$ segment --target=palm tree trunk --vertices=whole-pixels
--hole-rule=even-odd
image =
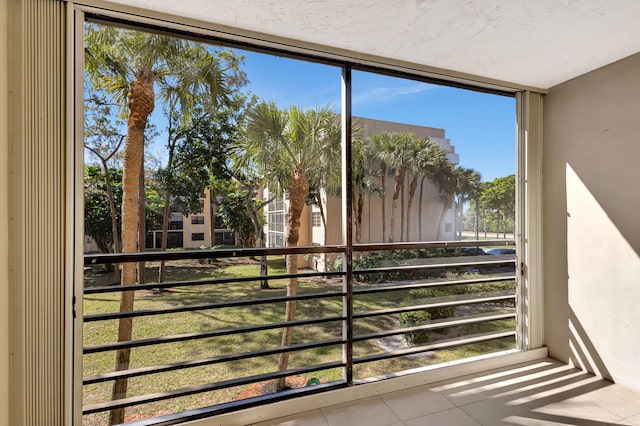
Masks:
[[[409,189],[409,195],[407,205],[407,209],[406,232],[406,236],[405,241],[410,241],[411,219],[411,213],[412,205],[416,189],[417,189],[417,178],[415,175],[410,182]]]
[[[309,190],[309,185],[306,173],[302,168],[296,168],[289,184],[289,200],[288,219],[287,242],[288,247],[296,247],[299,239],[300,219]],[[295,318],[296,304],[296,300],[288,300],[285,304],[285,322],[292,322]],[[297,265],[297,255],[287,255],[287,274],[297,274],[298,270]],[[281,346],[285,347],[290,345],[292,340],[293,331],[293,327],[286,327],[283,331]],[[289,357],[289,352],[284,352],[279,355],[278,364],[278,371],[283,371],[287,370]],[[297,278],[289,278],[287,286],[287,296],[295,296],[297,293]],[[277,390],[281,390],[285,388],[285,377],[277,380]]]
[[[460,224],[460,220],[462,216],[461,211],[462,202],[455,202],[454,205],[454,227],[455,239],[457,240],[461,240],[462,238],[462,230],[459,225]]]
[[[451,195],[447,195],[444,201],[443,207],[438,225],[438,229],[436,234],[436,238],[439,239],[442,232],[444,222],[446,218],[446,214],[448,209],[450,208],[452,201],[452,197]]]
[[[392,202],[392,206],[390,224],[390,228],[389,243],[393,243],[394,241],[395,215],[395,211],[397,207],[397,203],[402,187],[402,182],[404,178],[404,170],[401,168],[396,171],[394,179],[394,192]]]
[[[114,253],[121,253],[121,246],[117,222],[115,199],[109,169],[106,160],[100,157],[105,175],[105,182],[111,217],[111,221],[113,241],[113,249]],[[121,279],[120,268],[120,264],[114,264],[114,283],[120,283]]]
[[[381,171],[381,190],[382,218],[382,242],[386,241],[386,169],[387,171],[386,163],[382,160],[380,165]]]
[[[144,164],[144,155],[141,164],[140,175],[139,198],[138,221],[139,224],[138,229],[138,251],[142,252],[146,251],[146,200],[145,187]],[[144,261],[138,262],[138,283],[142,284],[146,282],[146,266]]]
[[[422,212],[423,196],[424,182],[426,178],[426,177],[422,176],[420,185],[419,202],[419,208],[418,213],[419,225],[418,223],[419,231],[419,241],[422,241]]]
[[[479,202],[476,198],[475,202],[476,206],[475,229],[475,239],[478,240],[479,238],[479,214],[480,212],[478,204],[479,204]]]
[[[122,219],[122,251],[126,253],[135,252],[137,247],[140,174],[141,164],[143,160],[144,132],[148,119],[154,107],[153,73],[149,72],[139,72],[131,84],[129,95],[129,108],[128,127],[124,153]],[[120,318],[118,328],[118,342],[130,341],[132,333],[132,318]],[[131,262],[123,264],[121,285],[135,285],[136,275],[136,264]],[[117,349],[115,371],[129,370],[130,358],[130,349]],[[112,400],[118,400],[126,397],[128,380],[124,378],[115,380],[112,391]],[[121,295],[120,312],[132,312],[134,303],[134,291],[123,291]],[[124,423],[124,408],[111,410],[109,425]]]
[[[406,227],[405,226],[405,188],[404,186],[405,182],[405,177],[403,174],[403,177],[401,185],[401,193],[400,191],[401,196],[400,200],[401,208],[401,212],[400,217],[401,221],[400,228],[400,241],[406,241],[405,238]]]
[[[363,212],[364,198],[361,190],[358,195],[356,214],[357,214],[356,223],[356,243],[361,243],[362,223],[362,216]]]

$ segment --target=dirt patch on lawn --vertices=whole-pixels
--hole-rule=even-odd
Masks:
[[[241,392],[235,399],[240,400],[260,396],[276,393],[276,380],[270,380],[266,381],[258,382],[252,384],[245,390]],[[311,378],[304,376],[291,376],[286,378],[286,386],[289,388],[298,388],[305,387]]]

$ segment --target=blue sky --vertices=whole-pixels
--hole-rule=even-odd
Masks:
[[[485,181],[515,173],[515,98],[506,97],[430,84],[358,71],[353,71],[353,114],[357,116],[446,129],[445,133],[460,156],[460,165],[476,169],[481,173]],[[292,105],[308,108],[330,104],[336,111],[340,111],[341,83],[341,68],[250,52],[237,51],[245,55],[244,68],[250,82],[247,89],[262,99],[272,101],[282,108]]]

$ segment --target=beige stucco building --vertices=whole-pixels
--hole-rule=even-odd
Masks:
[[[640,228],[637,223],[640,199],[637,171],[640,127],[640,3],[631,0],[563,2],[548,0],[535,2],[465,1],[365,2],[229,1],[115,1],[9,0],[0,2],[0,426],[71,425],[76,418],[80,368],[72,339],[82,329],[75,317],[73,276],[81,266],[82,233],[75,230],[82,213],[76,176],[81,148],[74,136],[83,125],[77,122],[74,89],[79,75],[73,64],[81,38],[83,13],[183,30],[188,33],[218,36],[352,64],[365,64],[376,69],[513,94],[518,103],[518,241],[525,303],[520,312],[527,320],[521,332],[522,351],[479,364],[494,367],[545,355],[640,390],[640,310]],[[244,422],[367,396],[352,389],[278,406],[279,412],[261,406],[245,413]],[[369,389],[372,395],[387,391],[392,384],[423,384],[402,376]],[[448,367],[463,375],[472,367],[455,365]],[[242,424],[242,420],[224,419],[217,423]],[[561,385],[551,380],[547,385],[551,390]],[[423,380],[438,380],[438,372]]]
[[[418,192],[411,208],[412,223],[408,232],[401,235],[401,223],[405,223],[400,216],[402,210],[398,201],[395,213],[397,222],[393,234],[393,242],[442,241],[450,241],[455,239],[454,226],[455,217],[452,209],[447,209],[444,213],[443,226],[438,236],[438,230],[444,206],[443,198],[434,184],[426,180],[423,192],[422,209],[419,208]],[[321,195],[323,208],[315,204],[305,206],[301,218],[300,237],[298,245],[336,245],[343,244],[342,229],[342,201],[339,195],[327,195],[324,191]],[[386,197],[384,205],[379,191],[363,191],[363,206],[361,224],[353,229],[354,239],[359,244],[387,242],[390,238],[390,220],[392,212],[392,199],[394,183],[394,175],[388,171],[385,179]],[[428,138],[447,153],[447,158],[452,167],[459,163],[459,157],[449,139],[445,138],[445,130],[422,126],[357,117],[353,118],[362,130],[362,135],[365,139],[375,134],[382,133],[414,134],[420,138]],[[285,243],[288,202],[286,198],[272,202],[267,206],[265,231],[268,247],[283,247]],[[300,257],[298,265],[326,271],[325,261],[332,267],[336,255],[322,256]],[[409,198],[409,186],[407,182],[403,187],[403,197]],[[383,237],[383,206],[385,210],[385,234]],[[322,218],[323,211],[327,222],[326,231]],[[408,172],[405,181],[409,182],[413,176]],[[423,232],[420,239],[419,228]],[[380,179],[375,177],[377,185]]]

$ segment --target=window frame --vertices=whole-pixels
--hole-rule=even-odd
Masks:
[[[425,66],[414,68],[398,61],[364,56],[354,57],[343,51],[292,40],[282,40],[275,36],[259,35],[237,29],[230,30],[211,24],[126,6],[118,6],[98,0],[88,0],[90,5],[69,2],[68,48],[71,52],[69,61],[71,70],[67,78],[74,81],[69,90],[69,125],[74,131],[69,163],[73,165],[73,181],[69,188],[71,199],[82,199],[78,194],[82,187],[82,159],[75,154],[82,147],[83,130],[82,126],[83,108],[82,84],[84,63],[82,36],[84,23],[87,19],[137,28],[156,30],[173,35],[272,54],[343,67],[343,94],[342,105],[343,141],[350,140],[351,104],[351,70],[357,70],[508,96],[516,97],[517,134],[516,189],[517,216],[516,221],[516,237],[519,255],[518,264],[521,274],[518,284],[518,297],[528,302],[521,303],[518,335],[522,336],[518,343],[518,350],[530,351],[543,346],[542,240],[542,94],[525,88],[452,72],[444,73]],[[73,379],[69,386],[74,424],[82,425],[82,377],[74,373],[82,370],[82,321],[76,319],[73,325],[73,337],[71,358]],[[352,225],[350,194],[350,144],[343,144],[343,235],[347,249],[345,255],[348,259],[352,254]],[[82,301],[82,261],[82,244],[78,244],[76,236],[71,244],[75,259],[73,293]],[[81,221],[82,213],[76,200],[72,222],[77,226]],[[82,303],[73,306],[77,318],[82,318]],[[347,278],[350,273],[349,266],[351,262],[347,261]]]

